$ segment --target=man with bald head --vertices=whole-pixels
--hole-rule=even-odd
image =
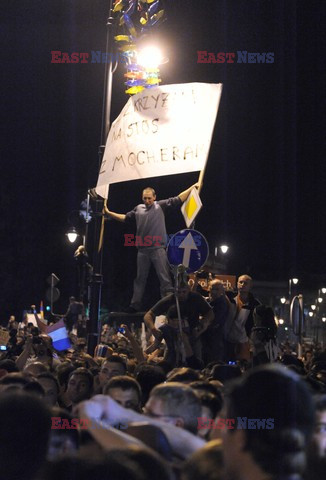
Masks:
[[[227,349],[226,356],[228,360],[244,360],[249,361],[250,357],[249,338],[253,324],[253,312],[255,307],[261,303],[252,295],[251,291],[253,283],[252,278],[246,274],[240,276],[239,276],[237,284],[238,293],[231,301],[230,315],[229,315],[226,326],[226,351]]]

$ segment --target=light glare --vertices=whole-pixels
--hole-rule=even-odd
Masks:
[[[74,243],[76,241],[78,234],[75,228],[76,227],[72,227],[66,234],[67,237],[70,243]]]
[[[223,254],[227,253],[227,252],[229,248],[229,246],[227,245],[222,245],[221,244],[220,249]]]
[[[141,66],[147,69],[153,69],[158,68],[158,67],[163,61],[163,57],[161,52],[159,48],[157,47],[150,46],[143,48],[139,53],[138,51],[137,59],[137,63]]]

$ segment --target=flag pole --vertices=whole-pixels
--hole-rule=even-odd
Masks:
[[[208,157],[208,154],[207,157],[205,164],[203,168],[200,172],[198,179],[198,183],[199,185],[198,190],[198,194],[200,194],[203,185],[203,181],[206,169]]]

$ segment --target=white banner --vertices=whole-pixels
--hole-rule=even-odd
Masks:
[[[147,89],[134,96],[130,97],[117,119],[113,122],[108,137],[96,189],[97,193],[103,197],[107,197],[107,185],[120,182],[150,177],[161,176],[202,170],[206,164],[222,90],[222,84],[189,83],[187,84],[167,85],[151,89]]]

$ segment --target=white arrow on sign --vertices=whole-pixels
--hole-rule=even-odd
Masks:
[[[184,266],[188,268],[190,260],[191,250],[198,250],[198,249],[190,232],[188,234],[181,243],[178,248],[183,248],[184,250],[183,258],[182,263]]]

